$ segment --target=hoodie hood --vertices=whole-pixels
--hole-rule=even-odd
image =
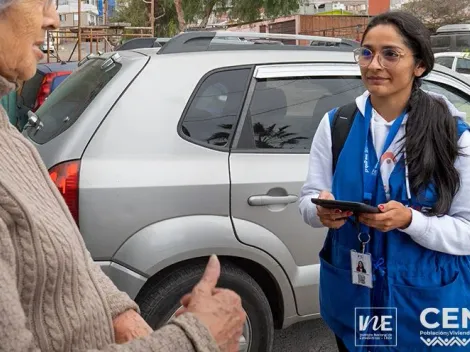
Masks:
[[[466,117],[466,113],[458,110],[448,99],[446,96],[434,92],[423,90],[426,93],[436,98],[440,98],[445,101],[449,109],[450,113],[454,116],[458,116],[461,120],[465,121]],[[356,103],[359,110],[364,117],[365,111],[366,101],[370,95],[370,91],[366,91],[360,96],[356,98]],[[403,122],[404,124],[406,121],[406,117]]]

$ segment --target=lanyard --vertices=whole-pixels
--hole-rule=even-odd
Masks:
[[[381,157],[387,150],[393,142],[398,132],[407,112],[403,112],[393,123],[389,132],[382,151],[377,160],[377,162],[371,170],[370,165],[370,153],[376,152],[373,145],[372,136],[370,132],[370,128],[372,117],[372,107],[369,96],[367,100],[365,110],[365,131],[366,141],[364,151],[364,200],[367,202],[371,202],[377,186],[377,180]]]

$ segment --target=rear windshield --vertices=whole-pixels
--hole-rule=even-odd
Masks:
[[[23,105],[30,109],[34,108],[36,101],[37,94],[44,76],[41,72],[37,72],[34,77],[24,83],[21,93],[21,95],[23,98]]]
[[[120,70],[122,65],[116,62],[112,65],[102,65],[106,62],[104,58],[97,58],[89,61],[79,67],[51,93],[47,99],[36,113],[43,125],[39,130],[31,128],[28,134],[32,140],[39,144],[45,143],[56,137],[65,131],[73,125],[93,100]]]

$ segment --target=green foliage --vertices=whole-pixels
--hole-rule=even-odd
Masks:
[[[291,14],[299,9],[299,0],[232,0],[230,9],[228,6],[228,0],[183,0],[182,4],[186,23],[198,23],[200,20],[204,26],[212,13],[216,11],[220,13],[228,12],[231,18],[244,22],[259,20],[264,8],[264,13],[269,19]],[[178,33],[178,23],[176,11],[173,0],[155,0],[156,35],[162,37],[169,37]],[[116,12],[114,17],[109,21],[129,22],[133,26],[149,26],[149,20],[150,4],[146,3],[142,0],[129,0],[128,6],[123,6]]]
[[[143,27],[148,26],[149,21],[148,12],[148,5],[141,0],[130,0],[127,5],[120,7],[118,11],[116,11],[113,17],[109,19],[109,22],[126,22],[131,23],[132,26],[137,27]]]
[[[316,14],[319,16],[343,15],[353,15],[353,13],[351,12],[346,11],[342,10],[333,10],[331,11],[323,12]]]
[[[173,0],[155,0],[155,18],[156,16],[155,24],[156,36],[161,37],[168,37],[176,35],[178,32],[178,26],[175,7],[174,6]],[[129,0],[127,6],[122,6],[115,13],[114,17],[109,20],[111,22],[126,22],[131,23],[131,26],[136,27],[148,27],[150,24],[150,4],[141,0]]]
[[[270,18],[275,18],[292,14],[299,9],[299,0],[233,0],[232,2],[231,17],[239,19],[241,21],[254,21],[260,18],[260,13],[263,8],[266,17]]]

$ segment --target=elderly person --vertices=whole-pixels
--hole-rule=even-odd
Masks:
[[[239,296],[230,291],[216,288],[221,266],[215,256],[211,258],[201,281],[190,294],[182,298],[183,309],[178,312],[178,317],[159,330],[153,331],[140,315],[138,306],[124,293],[118,290],[91,257],[61,195],[49,178],[48,173],[37,152],[9,122],[4,110],[0,108],[0,351],[42,351],[233,351],[238,349],[238,340],[241,335],[245,317]],[[0,98],[15,88],[16,82],[29,79],[35,74],[36,65],[43,55],[39,48],[44,39],[46,29],[57,29],[59,22],[55,3],[48,0],[0,0]]]

